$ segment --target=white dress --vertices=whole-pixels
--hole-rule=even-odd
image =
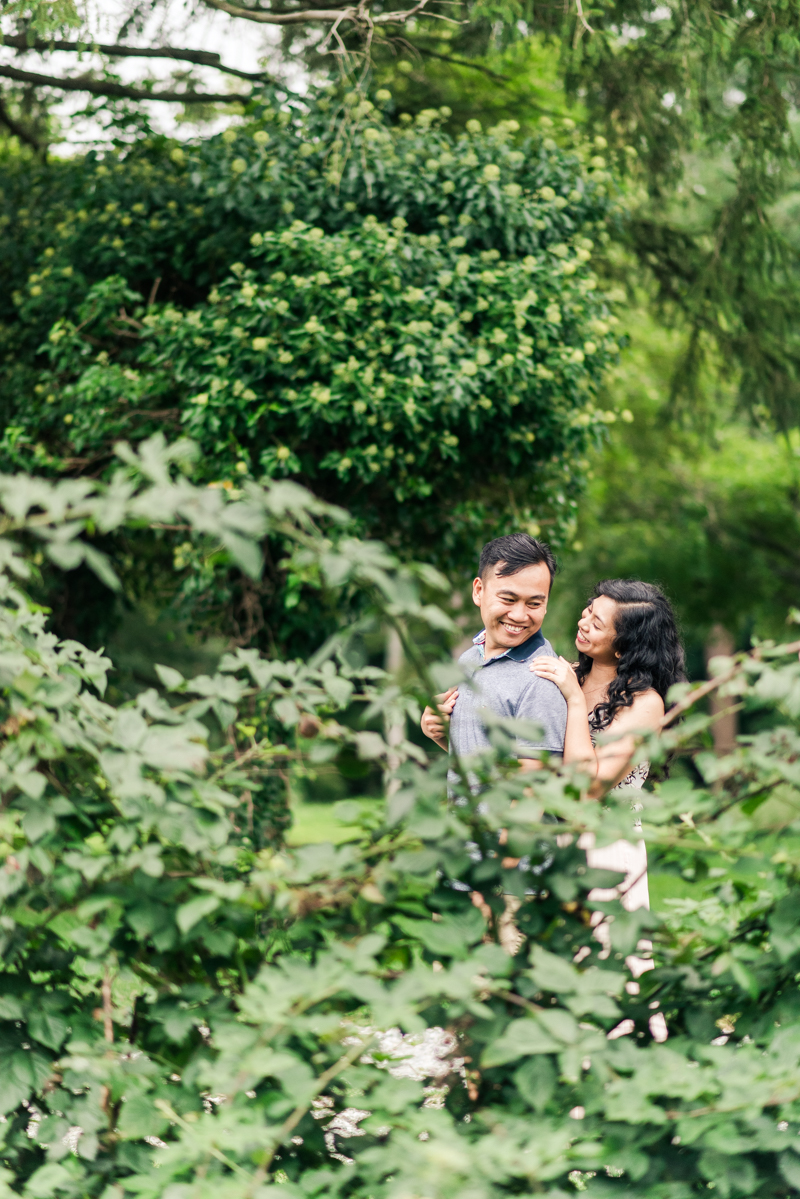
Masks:
[[[604,902],[619,899],[623,907],[629,911],[650,907],[647,873],[647,857],[645,841],[641,838],[634,842],[622,839],[602,848],[594,848],[595,833],[584,833],[577,844],[587,850],[587,863],[590,867],[619,872],[625,876],[616,886],[609,888],[593,888],[589,893],[589,900]],[[625,960],[633,979],[625,985],[629,994],[637,994],[639,989],[638,979],[646,972],[656,967],[652,957],[652,941],[642,937],[637,945],[638,954],[629,954]],[[633,812],[641,811],[643,805],[634,801],[634,795],[642,789],[649,772],[649,762],[643,762],[634,768],[609,794],[622,798],[630,797]],[[594,912],[594,936],[603,946],[599,957],[609,957],[611,950],[611,939],[608,923],[601,912]],[[662,1012],[654,1010],[647,1021],[654,1040],[662,1043],[668,1039],[667,1023]],[[629,1034],[634,1028],[633,1020],[625,1020],[608,1035],[610,1039]],[[641,820],[637,817],[634,822],[634,831],[641,831]]]
[[[594,888],[588,896],[592,900],[604,903],[618,898],[627,911],[650,907],[647,874],[647,858],[645,842],[640,838],[635,842],[620,840],[598,849],[594,847],[595,838],[593,833],[586,833],[580,838],[579,845],[587,850],[587,863],[590,867],[620,872],[625,876],[616,886],[608,888]],[[643,762],[634,768],[611,792],[611,796],[623,799],[629,795],[634,813],[641,810],[642,804],[634,802],[634,795],[642,789],[649,772],[649,762]],[[637,817],[634,824],[634,831],[641,831],[641,821]]]

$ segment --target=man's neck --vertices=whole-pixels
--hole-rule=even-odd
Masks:
[[[517,646],[505,646],[496,644],[487,632],[484,644],[484,658],[487,660],[502,655]],[[534,636],[538,630],[531,630],[527,637],[517,643],[519,645],[525,644],[530,638]]]

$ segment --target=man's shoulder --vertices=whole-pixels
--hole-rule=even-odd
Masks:
[[[475,644],[470,646],[458,657],[458,664],[468,665],[481,662],[483,657],[479,646]]]

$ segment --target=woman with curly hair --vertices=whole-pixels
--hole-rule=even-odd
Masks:
[[[598,780],[627,782],[624,773],[635,749],[635,733],[658,729],[665,712],[664,700],[671,685],[685,679],[684,655],[672,606],[658,587],[636,580],[608,580],[598,583],[579,619],[576,640],[578,663],[573,667],[562,657],[535,657],[530,670],[556,683],[567,701],[568,715],[563,762],[584,765]],[[598,733],[605,734],[602,746],[594,744]]]
[[[608,580],[598,583],[579,620],[576,641],[579,656],[577,666],[570,665],[563,657],[536,657],[529,669],[557,684],[567,702],[568,710],[563,763],[582,765],[597,780],[616,783],[615,793],[641,790],[650,766],[645,761],[629,769],[636,747],[636,734],[656,730],[664,719],[666,694],[674,683],[685,680],[684,655],[672,606],[658,587],[636,580]],[[621,841],[602,849],[589,849],[590,865],[625,872],[626,878],[607,898],[618,893],[629,910],[648,905],[645,844]],[[601,744],[596,744],[598,734],[603,734]]]

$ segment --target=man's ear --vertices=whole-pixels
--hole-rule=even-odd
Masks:
[[[472,600],[474,604],[479,607],[482,601],[483,587],[483,579],[479,576],[473,580]]]

